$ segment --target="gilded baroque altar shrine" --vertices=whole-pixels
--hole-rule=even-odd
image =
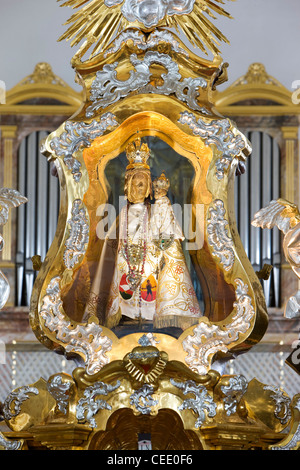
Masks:
[[[33,286],[30,302],[30,328],[42,346],[77,363],[72,375],[62,372],[13,390],[1,406],[1,416],[9,430],[0,434],[0,448],[13,450],[52,449],[85,450],[248,450],[299,449],[299,395],[290,398],[285,391],[255,379],[248,381],[243,374],[224,374],[224,365],[259,344],[267,330],[269,320],[266,298],[261,282],[268,270],[255,271],[241,240],[237,225],[234,198],[236,178],[243,174],[252,149],[250,141],[227,114],[238,90],[264,90],[263,98],[281,100],[280,106],[288,106],[289,99],[280,85],[258,64],[254,64],[240,81],[232,86],[225,97],[217,88],[227,80],[227,65],[219,55],[219,44],[227,40],[214,23],[219,15],[230,17],[222,0],[184,0],[167,2],[140,0],[69,0],[61,4],[74,10],[63,38],[79,48],[72,60],[77,80],[83,87],[82,96],[68,98],[77,110],[41,141],[41,149],[59,180],[60,200],[58,221],[53,241],[44,259],[35,259],[38,273]],[[286,199],[277,197],[247,220],[260,233],[270,233],[275,226],[284,233],[283,247],[287,262],[292,266],[292,275],[297,283],[299,215],[290,185],[286,189]],[[28,203],[21,194],[3,191],[0,206],[16,207]],[[294,135],[284,134],[286,138],[287,168],[291,171]],[[285,305],[288,318],[298,318],[292,294]],[[35,73],[47,77],[51,72],[41,63]],[[2,308],[8,299],[8,282],[6,287]],[[271,125],[262,119],[254,125]],[[9,224],[7,216],[1,223]]]

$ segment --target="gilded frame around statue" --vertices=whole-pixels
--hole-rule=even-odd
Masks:
[[[250,145],[230,120],[217,116],[210,100],[215,87],[226,78],[226,69],[218,57],[212,63],[199,58],[189,51],[176,36],[154,37],[147,39],[138,31],[139,41],[124,41],[92,60],[76,64],[76,71],[85,87],[87,99],[78,113],[51,134],[44,144],[44,154],[56,162],[62,187],[60,216],[56,236],[37,278],[31,304],[31,324],[38,337],[52,349],[60,349],[70,355],[79,355],[90,372],[99,370],[114,357],[114,350],[121,348],[126,339],[120,339],[110,330],[93,319],[86,324],[74,322],[66,313],[63,306],[63,291],[70,283],[74,284],[74,275],[80,267],[83,280],[93,250],[95,214],[95,191],[99,194],[97,204],[106,202],[105,180],[95,178],[95,162],[106,162],[120,153],[137,136],[155,135],[164,140],[192,163],[196,174],[192,199],[193,208],[200,204],[204,205],[205,222],[203,248],[192,253],[194,264],[200,278],[205,295],[206,310],[198,325],[186,329],[178,340],[180,347],[176,352],[188,366],[199,373],[206,373],[214,359],[235,351],[245,350],[260,340],[266,329],[267,315],[261,288],[246,256],[235,229],[234,209],[231,202],[235,172],[239,161],[243,162],[251,152]],[[71,266],[66,264],[66,251],[77,243],[70,229],[70,222],[77,208],[83,217],[77,228],[86,234],[78,253],[73,253]],[[103,92],[97,83],[105,78],[110,85]],[[174,339],[164,337],[164,342],[170,342],[170,348],[166,348],[168,354],[172,354]],[[119,74],[116,82],[115,71]]]

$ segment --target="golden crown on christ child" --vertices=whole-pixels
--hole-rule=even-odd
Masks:
[[[137,168],[141,168],[150,169],[150,168],[147,162],[150,156],[150,149],[146,143],[141,143],[141,139],[137,138],[127,146],[126,151],[126,155],[129,162],[128,166],[127,166],[126,170]]]
[[[168,178],[166,176],[164,171],[163,171],[160,176],[153,181],[153,188],[158,187],[156,188],[164,190],[166,191],[168,190],[170,186],[170,182]]]

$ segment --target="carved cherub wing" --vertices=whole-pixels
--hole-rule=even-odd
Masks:
[[[7,223],[9,214],[9,209],[18,206],[24,203],[28,200],[24,197],[17,191],[13,189],[6,188],[2,188],[0,191],[0,226],[1,226]],[[4,274],[0,270],[0,311],[4,306],[8,299],[10,291],[10,287],[7,279]],[[4,245],[4,241],[2,236],[0,234],[0,251],[2,251]]]
[[[77,10],[66,23],[70,27],[58,40],[71,40],[71,46],[77,45],[83,40],[84,42],[76,55],[80,59],[93,45],[94,47],[90,57],[104,50],[113,37],[129,27],[138,27],[148,32],[158,27],[179,28],[191,43],[207,54],[207,49],[215,54],[219,53],[219,41],[229,42],[218,28],[209,19],[216,19],[215,13],[223,16],[232,17],[222,7],[224,0],[130,0],[57,0],[63,2],[60,6],[67,6]]]
[[[277,200],[273,200],[266,206],[258,211],[254,216],[252,223],[253,226],[262,228],[262,229],[266,228],[270,229],[276,226],[285,234],[296,225],[300,222],[300,214],[298,209],[296,205],[289,202],[283,199],[279,199]]]
[[[3,225],[7,223],[9,214],[9,209],[12,208],[17,207],[24,203],[28,202],[27,198],[23,196],[16,190],[8,188],[3,188],[1,189],[0,190],[0,225]]]

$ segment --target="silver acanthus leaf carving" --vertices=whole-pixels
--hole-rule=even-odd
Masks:
[[[127,29],[120,34],[114,41],[111,47],[104,53],[104,57],[106,57],[110,54],[119,51],[123,44],[132,41],[133,45],[139,49],[145,51],[156,46],[161,42],[167,43],[171,48],[174,52],[180,53],[188,57],[188,53],[184,49],[180,47],[179,43],[170,32],[164,30],[154,31],[147,37],[141,31],[132,29]]]
[[[64,131],[59,137],[54,137],[50,143],[50,147],[57,156],[62,156],[65,164],[72,174],[75,181],[79,182],[82,176],[81,169],[81,163],[72,155],[81,148],[89,147],[95,138],[102,136],[109,127],[114,127],[118,126],[115,116],[111,113],[106,113],[101,116],[100,120],[94,120],[90,123],[80,122],[66,121],[64,125]]]
[[[204,141],[205,145],[209,146],[213,144],[216,145],[217,149],[222,152],[223,156],[216,161],[216,178],[219,180],[223,179],[225,171],[230,167],[233,158],[240,156],[244,158],[243,153],[246,147],[248,149],[248,153],[250,153],[250,146],[245,137],[243,137],[239,132],[237,135],[233,132],[230,120],[226,119],[214,120],[210,122],[206,122],[200,118],[197,120],[193,114],[186,111],[180,114],[181,116],[178,121],[179,123],[188,125],[192,130],[194,135],[200,136]]]
[[[290,450],[299,450],[300,436],[300,425],[298,420],[298,424],[295,430],[290,436],[288,435],[285,439],[284,437],[285,444],[283,445],[274,445],[270,446],[271,451],[272,450],[279,450],[283,451]],[[296,409],[298,414],[300,410],[300,399],[298,394],[294,396],[291,406],[294,415],[295,411]]]
[[[165,16],[184,15],[191,13],[194,6],[195,0],[156,0],[151,2],[148,0],[126,0],[125,1],[121,9],[123,15],[129,22],[133,22],[137,21],[143,24],[147,29],[157,25]],[[113,7],[122,3],[124,0],[105,0],[104,2],[107,7]]]
[[[111,392],[115,391],[120,385],[120,381],[118,381],[113,385],[107,384],[103,382],[99,382],[85,389],[84,393],[84,397],[80,399],[76,407],[76,416],[79,421],[87,421],[93,428],[97,427],[96,421],[94,417],[98,412],[98,411],[103,409],[112,410],[111,406],[104,399],[96,398],[101,395],[107,396]]]
[[[159,403],[159,402],[152,397],[154,391],[153,386],[148,384],[144,384],[141,388],[135,391],[130,397],[130,402],[137,410],[139,412],[143,414],[150,414],[151,412],[151,408]]]
[[[235,292],[236,300],[233,304],[235,310],[230,322],[224,327],[218,324],[202,321],[193,329],[193,335],[188,335],[182,343],[183,348],[188,354],[185,360],[189,367],[201,375],[205,375],[211,367],[211,363],[214,355],[218,352],[227,353],[229,345],[237,341],[241,334],[245,334],[249,329],[251,325],[251,321],[254,317],[255,313],[251,298],[248,294],[248,287],[240,278],[235,279],[236,288]]]
[[[118,63],[104,65],[103,70],[96,73],[96,77],[91,87],[90,100],[94,103],[86,109],[86,117],[92,117],[99,108],[106,108],[132,92],[145,93],[152,93],[169,95],[174,93],[178,99],[186,103],[192,109],[196,109],[200,110],[197,100],[199,87],[206,88],[208,83],[202,78],[186,78],[182,79],[177,63],[173,61],[169,55],[153,51],[147,51],[143,58],[139,59],[135,53],[130,56],[130,61],[136,71],[131,70],[127,80],[118,80],[116,70]],[[153,63],[162,65],[167,69],[167,73],[161,75],[164,82],[162,86],[155,86],[150,83],[151,72],[150,67]]]
[[[278,387],[270,385],[266,385],[263,389],[267,391],[272,391],[271,397],[275,403],[275,409],[274,413],[275,417],[279,420],[282,425],[286,424],[290,421],[291,417],[291,399]]]
[[[87,245],[89,241],[89,228],[88,217],[87,212],[83,203],[80,199],[73,200],[72,211],[71,210],[72,216],[68,221],[70,228],[70,233],[65,245],[66,248],[63,257],[65,266],[69,269],[71,269],[78,263],[80,259],[85,253]]]
[[[11,208],[15,208],[29,201],[16,190],[9,188],[0,188],[0,226],[5,225],[8,221],[9,215],[9,211]],[[0,269],[0,310],[4,307],[8,300],[10,292],[10,286],[8,281],[6,277]],[[0,236],[0,253],[3,249],[4,245],[4,240],[1,234]]]
[[[197,384],[193,381],[189,380],[185,382],[178,382],[170,378],[171,384],[182,390],[184,395],[193,394],[195,398],[188,398],[183,401],[182,405],[180,405],[179,410],[192,409],[198,416],[198,417],[195,423],[195,428],[199,429],[203,425],[206,420],[206,416],[213,417],[216,415],[216,405],[213,400],[213,396],[210,396],[205,386]]]
[[[3,406],[3,413],[4,417],[7,421],[17,416],[21,411],[21,406],[23,402],[29,399],[29,392],[36,395],[40,394],[37,388],[29,386],[23,386],[10,393],[6,399]]]
[[[28,202],[28,199],[20,194],[17,190],[9,188],[1,188],[0,191],[0,226],[4,225],[8,222],[9,214],[9,209],[18,207],[23,204]]]
[[[45,323],[45,327],[51,332],[56,334],[56,339],[64,345],[66,352],[71,352],[83,356],[88,374],[93,374],[99,371],[103,366],[109,362],[106,353],[112,348],[112,341],[106,336],[102,334],[102,328],[97,324],[93,322],[85,324],[78,324],[74,327],[64,314],[63,308],[63,304],[60,293],[60,284],[61,278],[58,276],[52,279],[47,287],[46,292],[42,300],[42,305],[40,315],[43,319]]]
[[[23,444],[24,441],[20,440],[21,441],[16,440],[12,440],[8,439],[0,432],[0,451],[2,447],[5,450],[10,451],[21,450],[21,448]]]
[[[220,386],[222,391],[225,396],[223,400],[224,402],[224,407],[227,415],[230,416],[236,412],[237,406],[240,400],[247,390],[248,386],[248,383],[246,379],[243,375],[237,375],[229,379],[229,385]]]
[[[63,382],[61,375],[56,375],[48,382],[47,387],[49,392],[57,402],[57,407],[62,414],[66,414],[69,401],[69,391],[72,384],[69,382]]]
[[[228,222],[225,218],[225,210],[223,201],[218,199],[214,201],[208,211],[209,211],[210,217],[207,221],[207,225],[208,241],[212,249],[212,254],[219,258],[220,262],[226,271],[228,271],[232,269],[234,263],[235,257],[233,248],[234,246],[232,238],[229,237],[228,232]]]

